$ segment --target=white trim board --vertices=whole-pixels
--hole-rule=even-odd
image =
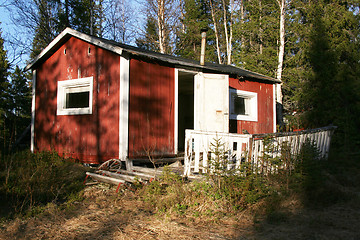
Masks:
[[[119,101],[119,159],[123,161],[127,160],[128,154],[128,148],[129,114],[129,78],[130,60],[124,56],[120,56],[120,78]]]
[[[177,154],[178,152],[178,130],[179,132],[178,125],[178,106],[179,102],[178,97],[178,91],[179,91],[178,87],[179,81],[178,77],[179,73],[179,69],[175,68],[174,85],[175,83],[175,94],[174,92],[175,97],[174,102],[175,100],[174,106],[175,110],[174,108],[174,153]]]
[[[34,152],[35,134],[35,116],[36,100],[35,102],[36,94],[36,70],[33,70],[32,88],[32,101],[31,118],[31,143],[30,148],[31,152]]]
[[[73,36],[80,39],[95,45],[96,46],[103,48],[116,53],[120,55],[123,53],[123,48],[116,46],[113,44],[109,44],[102,41],[95,37],[82,33],[70,28],[67,28],[62,32],[44,49],[41,52],[32,62],[25,67],[25,71],[26,71],[33,67],[33,66],[36,62],[47,54],[52,49],[57,46],[60,41],[67,35]]]
[[[276,103],[276,84],[273,84],[273,132],[275,133],[277,130],[276,126],[277,120],[276,118],[277,116],[276,110],[277,112]]]

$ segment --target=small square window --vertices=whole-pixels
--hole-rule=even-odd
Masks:
[[[232,99],[234,103],[234,106],[232,114],[241,115],[247,115],[246,112],[245,104],[246,100],[244,97],[233,94]]]
[[[239,90],[234,89],[230,89],[230,119],[240,120],[253,121],[257,121],[257,93],[250,92]]]
[[[59,81],[58,84],[57,109],[57,115],[73,115],[88,114],[92,114],[92,101],[93,81],[93,77],[84,78],[71,80]]]

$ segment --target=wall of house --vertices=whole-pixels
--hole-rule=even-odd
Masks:
[[[130,59],[130,83],[129,116],[129,157],[132,158],[141,156],[146,157],[148,154],[161,156],[174,154],[174,120],[175,80],[174,76],[175,72],[174,68],[159,65],[155,62],[150,62],[138,59]]]
[[[265,133],[270,133],[274,132],[274,121],[276,121],[274,118],[274,103],[273,84],[269,83],[263,83],[245,80],[240,80],[233,78],[229,78],[229,86],[238,90],[242,90],[247,91],[254,92],[258,94],[258,122],[234,120],[230,120],[230,132],[238,133],[242,133],[243,130],[247,130],[250,134]]]
[[[90,44],[72,37],[56,51],[53,55],[37,68],[36,88],[35,123],[35,150],[54,150],[66,156],[76,158],[88,163],[98,163],[111,158],[117,158],[119,154],[119,74],[120,59],[118,55],[94,46]],[[90,115],[67,115],[61,116],[56,114],[57,108],[57,81],[88,77],[93,76],[93,113]]]

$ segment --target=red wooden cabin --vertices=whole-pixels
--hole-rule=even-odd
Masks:
[[[63,155],[75,158],[85,163],[100,163],[111,158],[132,159],[148,155],[173,156],[184,150],[184,129],[241,133],[246,130],[250,133],[268,133],[276,131],[275,114],[275,79],[236,67],[209,63],[201,66],[198,62],[153,52],[84,34],[69,28],[67,28],[46,47],[35,60],[25,68],[33,70],[32,134],[31,151],[54,150]]]

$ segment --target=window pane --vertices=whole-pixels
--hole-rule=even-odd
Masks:
[[[89,106],[89,93],[88,91],[86,92],[80,92],[70,93],[66,93],[66,108],[88,108]]]
[[[234,113],[232,114],[240,115],[244,115],[246,114],[245,103],[245,98],[235,95],[234,96]]]

